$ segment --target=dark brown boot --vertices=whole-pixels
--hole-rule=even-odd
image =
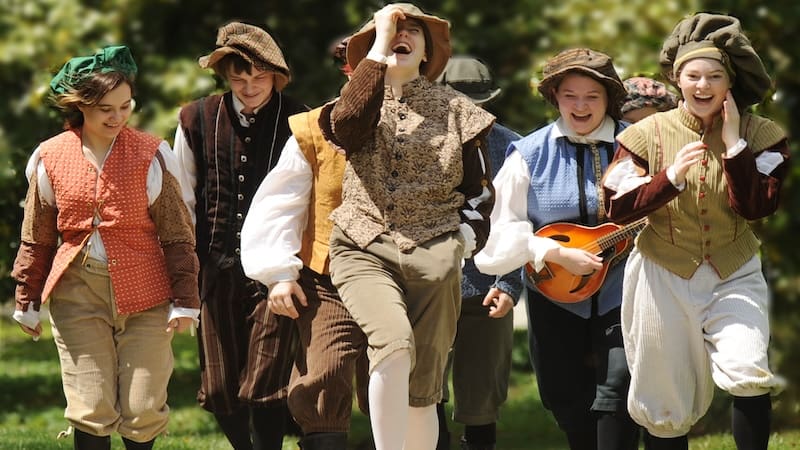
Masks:
[[[321,433],[312,433],[305,436],[299,441],[300,448],[303,450],[346,450],[347,446],[347,434],[342,432],[325,432]]]
[[[110,450],[111,446],[111,441],[110,436],[97,436],[79,430],[75,427],[74,432],[74,450]]]

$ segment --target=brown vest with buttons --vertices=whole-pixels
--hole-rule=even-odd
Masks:
[[[155,225],[149,215],[149,201],[146,190],[148,171],[162,139],[125,127],[117,137],[98,178],[95,166],[84,157],[80,133],[73,131],[64,132],[41,144],[41,158],[54,191],[58,210],[57,226],[62,242],[57,251],[42,294],[43,299],[47,298],[71,262],[78,257],[93,230],[99,232],[108,258],[108,267],[118,313],[125,314],[143,311],[170,300],[172,295],[164,257]],[[92,224],[96,215],[99,219],[97,225]]]
[[[256,190],[268,172],[277,162],[281,151],[290,134],[288,123],[288,116],[307,110],[303,105],[283,94],[274,92],[268,103],[263,106],[253,118],[249,127],[242,126],[234,107],[232,92],[221,95],[214,95],[197,100],[181,109],[180,120],[187,142],[193,153],[196,166],[196,218],[197,254],[203,268],[210,264],[223,268],[228,268],[239,262],[240,234],[244,219]]]

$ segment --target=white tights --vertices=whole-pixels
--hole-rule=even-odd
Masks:
[[[423,407],[408,407],[409,395],[408,387],[411,364],[410,353],[406,348],[393,353],[377,365],[370,376],[369,387],[369,397],[370,417],[376,450],[435,450],[438,437],[438,425],[435,404]]]

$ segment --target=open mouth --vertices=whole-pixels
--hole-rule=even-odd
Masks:
[[[711,103],[714,97],[711,95],[705,95],[695,94],[693,97],[696,102],[700,104],[707,104]]]
[[[392,51],[397,54],[402,54],[406,55],[411,53],[411,48],[408,44],[401,42],[392,47]]]
[[[585,115],[580,115],[572,114],[572,118],[577,122],[583,123],[585,122],[589,122],[591,118],[591,114]]]

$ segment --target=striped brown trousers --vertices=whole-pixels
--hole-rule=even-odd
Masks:
[[[198,337],[200,358],[201,384],[198,394],[198,401],[203,408],[215,414],[228,415],[245,406],[268,407],[286,403],[289,379],[294,362],[297,337],[292,319],[269,313],[265,296],[267,291],[259,292],[256,284],[244,275],[240,263],[236,262],[230,269],[209,269],[205,266],[201,272],[201,310]]]

